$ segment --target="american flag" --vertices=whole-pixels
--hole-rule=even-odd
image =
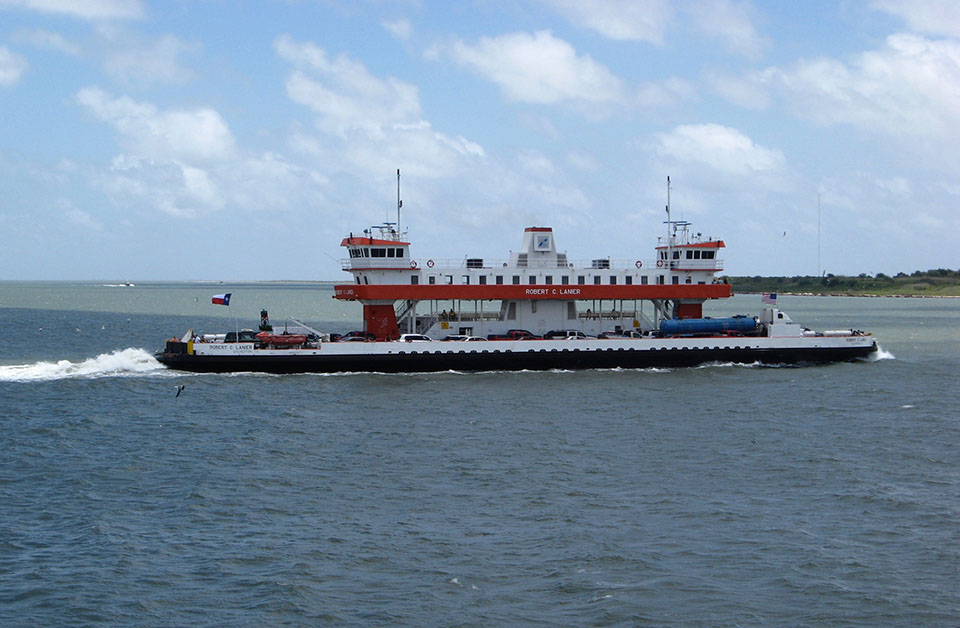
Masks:
[[[776,293],[764,293],[761,300],[762,304],[776,305],[777,295]]]

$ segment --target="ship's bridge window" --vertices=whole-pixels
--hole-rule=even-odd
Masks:
[[[395,249],[393,248],[389,248],[387,249],[386,250],[388,259],[389,258],[394,258],[395,256]]]
[[[673,251],[673,259],[675,260],[680,259],[680,251]]]
[[[395,257],[400,258],[404,257],[404,249],[402,248],[396,248],[395,251]]]
[[[371,248],[371,257],[377,258],[381,258],[386,257],[386,249],[382,248]]]
[[[715,259],[716,251],[703,251],[702,254],[702,258],[705,259]]]

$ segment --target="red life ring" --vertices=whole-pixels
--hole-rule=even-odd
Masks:
[[[417,267],[417,263],[414,259],[412,262],[411,260],[410,266],[412,269],[416,269]]]
[[[432,259],[428,259],[427,264],[427,265],[429,268],[433,268],[434,266],[434,262]]]
[[[640,269],[643,266],[642,261],[638,260],[635,263],[636,268]]]
[[[658,260],[657,262],[657,266],[659,267],[663,267],[663,260]]]

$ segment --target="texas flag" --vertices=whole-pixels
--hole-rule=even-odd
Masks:
[[[212,296],[212,303],[215,304],[229,306],[230,298],[231,300],[232,293],[223,294]]]

